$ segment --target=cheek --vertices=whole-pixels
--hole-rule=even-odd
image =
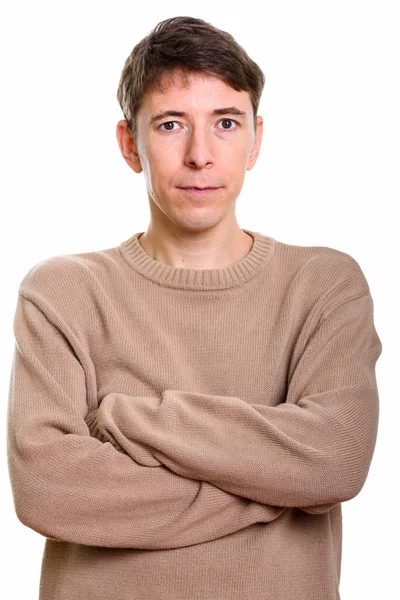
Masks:
[[[249,150],[247,146],[241,145],[233,145],[228,148],[223,148],[222,150],[220,163],[225,171],[225,172],[229,173],[229,177],[233,180],[241,179],[244,175],[247,166]]]
[[[169,188],[174,186],[174,182],[179,176],[179,169],[176,162],[174,161],[174,157],[169,154],[164,154],[161,156],[153,156],[147,161],[145,174],[145,178],[148,186],[149,184],[154,191]]]
[[[236,137],[229,140],[228,141],[221,150],[223,152],[230,158],[231,162],[235,162],[240,163],[246,160],[247,155],[249,152],[249,145],[248,140],[240,136],[236,136]]]
[[[182,169],[182,162],[181,155],[177,148],[171,148],[166,149],[164,148],[159,151],[153,151],[149,159],[150,172],[152,173],[152,180],[157,182],[161,185],[174,185],[174,181],[178,176],[178,180]]]

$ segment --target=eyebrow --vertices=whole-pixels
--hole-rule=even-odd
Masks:
[[[215,109],[210,113],[212,116],[229,115],[233,115],[238,116],[244,119],[248,118],[246,112],[240,110],[234,106],[219,108]],[[161,120],[168,117],[188,117],[188,114],[182,111],[166,110],[155,115],[151,117],[151,123]]]

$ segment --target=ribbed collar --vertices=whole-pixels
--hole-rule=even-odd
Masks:
[[[241,230],[252,236],[254,241],[250,251],[241,260],[230,266],[219,269],[199,269],[172,267],[153,259],[141,246],[138,239],[144,232],[138,232],[128,239],[122,242],[119,246],[122,255],[131,266],[145,277],[163,286],[180,289],[197,290],[215,290],[231,288],[241,285],[253,278],[261,268],[269,262],[273,254],[276,240],[263,234],[245,229]]]

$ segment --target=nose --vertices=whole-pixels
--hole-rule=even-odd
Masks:
[[[203,168],[208,168],[212,165],[214,161],[212,149],[212,139],[211,141],[212,134],[201,128],[193,128],[188,136],[186,150],[185,163],[192,168],[202,169]]]

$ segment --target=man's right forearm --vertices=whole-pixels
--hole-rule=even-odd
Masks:
[[[271,521],[283,512],[283,508],[264,505],[224,491],[207,482],[182,477],[164,466],[148,467],[140,465],[108,442],[104,443],[92,437],[84,419],[87,413],[85,373],[64,336],[36,304],[19,295],[14,324],[16,343],[11,375],[8,411],[8,462],[16,513],[22,523],[41,534],[53,539],[87,545],[126,548],[159,549],[174,548],[213,540],[259,522]]]
[[[183,478],[164,467],[144,467],[133,462],[131,458],[118,451],[109,443],[102,443],[93,438],[64,434],[62,438],[45,443],[27,453],[16,445],[12,431],[9,458],[10,470],[17,516],[27,526],[45,536],[81,544],[110,547],[154,549],[174,548],[204,542],[224,536],[259,521],[270,521],[283,512],[281,508],[268,507],[225,492],[209,483]]]

